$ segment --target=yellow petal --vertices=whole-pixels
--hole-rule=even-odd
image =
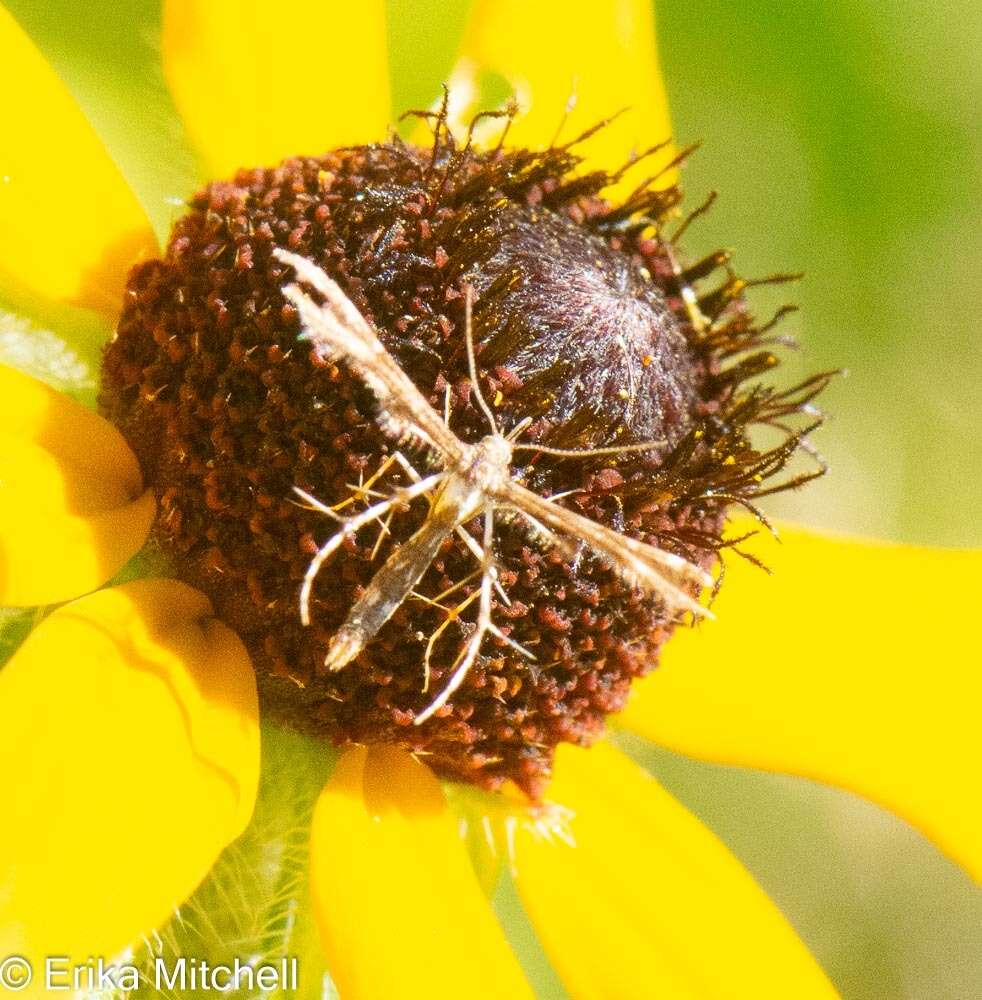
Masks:
[[[311,880],[315,910],[332,977],[345,1000],[442,1000],[532,997],[529,988],[480,887],[438,783],[425,766],[398,749],[377,747],[351,750],[341,758],[316,807],[312,825]]]
[[[144,580],[92,594],[55,611],[29,637],[0,674],[0,770],[4,776],[3,821],[0,825],[0,955],[112,956],[163,921],[193,891],[221,851],[247,824],[255,801],[259,764],[258,710],[254,675],[243,644],[215,618],[206,597],[176,580]]]
[[[161,49],[166,79],[189,134],[211,176],[230,176],[239,167],[274,165],[286,156],[319,154],[338,146],[383,139],[390,115],[383,0],[336,3],[323,0],[288,0],[279,4],[262,0],[165,0]]]
[[[580,150],[591,167],[612,170],[624,164],[631,155],[670,138],[671,130],[667,99],[658,60],[652,0],[542,0],[533,4],[522,0],[476,0],[450,84],[453,114],[457,123],[488,107],[489,90],[500,80],[513,92],[522,113],[509,132],[509,145],[534,147],[551,144],[562,125],[558,140],[565,141],[627,108],[623,116],[591,138]],[[668,147],[638,170],[638,180],[657,172],[673,155]],[[674,181],[674,171],[659,179],[662,186]],[[563,124],[570,98],[576,102]]]
[[[982,800],[978,793],[982,748],[979,732],[982,686],[975,615],[982,598],[982,551],[942,551],[837,538],[785,527],[782,546],[766,539],[751,547],[773,571],[771,577],[737,558],[729,560],[726,580],[715,609],[718,620],[675,635],[663,654],[663,666],[637,686],[622,723],[662,745],[702,758],[806,776],[858,792],[903,816],[982,880]]]
[[[113,576],[143,544],[154,516],[155,502],[151,490],[144,491],[137,460],[116,428],[93,412],[42,383],[11,368],[0,366],[0,604],[16,606],[57,603],[94,589]]]
[[[648,775],[612,747],[602,744],[588,750],[561,746],[547,799],[570,813],[559,834],[547,835],[548,825],[520,824],[514,843],[518,889],[546,951],[572,997],[593,1000],[633,1000],[640,997],[704,1000],[753,998],[757,1000],[832,1000],[837,994],[781,914],[748,873],[715,836]]]
[[[120,309],[126,275],[135,261],[156,253],[157,241],[137,200],[68,91],[7,10],[0,5],[0,91],[4,96],[3,124],[0,130],[0,277],[43,297],[98,309],[114,317]]]

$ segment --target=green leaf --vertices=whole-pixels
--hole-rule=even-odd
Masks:
[[[68,336],[47,327],[37,319],[32,320],[0,307],[0,363],[16,368],[72,396],[87,405],[94,406],[99,376],[101,345],[106,335],[104,326],[89,316],[81,317],[74,327],[74,336]]]

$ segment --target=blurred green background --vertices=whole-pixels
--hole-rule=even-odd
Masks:
[[[730,246],[742,274],[801,269],[808,277],[792,294],[803,309],[787,326],[803,344],[788,373],[840,366],[850,371],[824,399],[832,418],[816,439],[833,470],[825,480],[774,505],[775,511],[814,524],[913,542],[982,545],[982,349],[976,296],[982,264],[979,190],[982,185],[982,8],[965,0],[899,0],[873,5],[867,1],[661,0],[657,10],[661,51],[679,140],[705,143],[684,174],[693,204],[712,188],[721,192],[717,207],[687,237],[692,252]],[[630,748],[735,849],[794,922],[848,1000],[969,1000],[982,995],[982,894],[919,836],[872,805],[807,782],[696,764],[634,744]],[[156,49],[159,17],[156,0],[6,0],[73,89],[163,233],[196,181],[194,164],[163,85]],[[467,11],[467,0],[388,0],[395,111],[427,104],[448,72]],[[787,297],[786,289],[757,297],[762,314]],[[562,996],[554,982],[543,981],[542,996]],[[505,892],[499,905],[512,912],[514,901]]]

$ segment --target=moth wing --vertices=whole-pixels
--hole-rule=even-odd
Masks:
[[[709,611],[690,596],[680,583],[694,583],[704,587],[713,585],[712,577],[700,568],[679,556],[616,532],[592,520],[558,505],[513,481],[502,484],[497,494],[498,500],[540,521],[558,535],[579,540],[632,583],[651,595],[659,597],[673,608],[689,611],[700,617],[713,617]]]
[[[281,261],[293,267],[299,279],[317,291],[325,300],[321,306],[297,284],[289,284],[282,289],[285,297],[297,308],[306,337],[324,357],[345,362],[374,394],[381,409],[380,424],[393,438],[414,437],[436,450],[448,465],[458,464],[463,458],[463,446],[384,346],[375,331],[337,284],[312,262],[298,255],[277,249],[273,253]]]

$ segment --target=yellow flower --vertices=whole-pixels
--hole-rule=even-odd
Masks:
[[[115,956],[170,918],[250,823],[259,784],[260,738],[255,680],[246,650],[201,594],[173,580],[147,579],[100,589],[144,543],[156,509],[134,457],[115,428],[68,397],[11,368],[0,370],[0,604],[23,607],[53,606],[0,673],[0,753],[5,779],[0,841],[0,955]],[[718,621],[676,636],[617,724],[684,754],[811,777],[866,795],[909,820],[977,878],[982,877],[982,803],[970,791],[982,764],[977,728],[982,682],[972,664],[971,611],[982,592],[982,553],[927,551],[787,529],[782,547],[764,546],[773,577],[735,565],[717,607]],[[546,815],[500,801],[519,893],[544,947],[570,995],[578,997],[832,997],[835,991],[781,914],[717,838],[614,747],[603,743],[592,749],[561,748]],[[317,802],[310,831],[310,891],[328,967],[343,997],[519,997],[532,992],[487,901],[444,791],[422,762],[391,748],[369,747],[343,753]],[[382,3],[328,5],[316,0],[168,0],[164,16],[163,71],[209,174],[379,137],[389,119]],[[10,15],[0,7],[0,85],[6,108],[0,140],[0,275],[8,291],[116,315],[129,266],[159,250],[140,206],[67,91]],[[668,135],[667,110],[654,50],[650,5],[643,0],[527,5],[514,0],[480,0],[467,31],[454,87],[479,91],[482,73],[502,75],[533,110],[518,126],[515,141],[545,140],[576,76],[579,101],[571,115],[586,124],[628,103],[642,112],[606,134],[595,151],[607,162]]]

